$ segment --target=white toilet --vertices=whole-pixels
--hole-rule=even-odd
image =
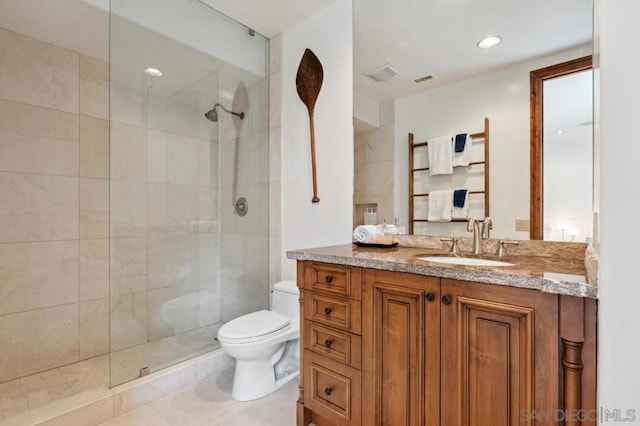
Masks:
[[[235,400],[246,401],[260,398],[278,389],[299,375],[299,291],[295,281],[283,281],[275,284],[272,296],[272,311],[263,310],[244,315],[228,322],[219,329],[217,338],[223,350],[230,356],[236,359],[236,364],[232,395]]]

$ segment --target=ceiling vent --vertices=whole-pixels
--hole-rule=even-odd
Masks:
[[[369,70],[362,73],[375,81],[381,82],[386,81],[390,79],[398,74],[397,70],[389,63],[385,63],[385,64]]]
[[[414,80],[416,84],[417,83],[421,83],[425,81],[427,81],[433,78],[433,76],[431,75],[427,75]]]

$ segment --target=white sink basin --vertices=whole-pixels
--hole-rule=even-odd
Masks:
[[[428,256],[424,257],[417,257],[418,260],[441,263],[470,266],[514,266],[514,263],[500,261],[487,259],[451,256]]]

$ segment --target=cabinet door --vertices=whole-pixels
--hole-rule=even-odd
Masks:
[[[491,425],[500,426],[554,424],[554,418],[558,404],[558,296],[537,291],[442,279],[441,316],[442,373],[441,393],[443,425]]]
[[[363,278],[363,361],[363,424],[384,426],[437,424],[439,411],[439,377],[438,373],[439,355],[439,308],[438,299],[439,279],[384,271],[365,270]]]

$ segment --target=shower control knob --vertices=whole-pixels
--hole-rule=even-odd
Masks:
[[[332,344],[332,341],[327,339],[326,341],[325,339],[324,345],[326,348],[330,348]]]
[[[332,389],[328,387],[324,389],[324,391],[325,395],[330,396],[332,392]]]
[[[324,308],[324,312],[326,315],[330,315],[332,311],[332,308],[328,307],[326,307]]]
[[[333,277],[331,275],[327,275],[325,278],[325,282],[327,283],[331,283],[333,281]]]

